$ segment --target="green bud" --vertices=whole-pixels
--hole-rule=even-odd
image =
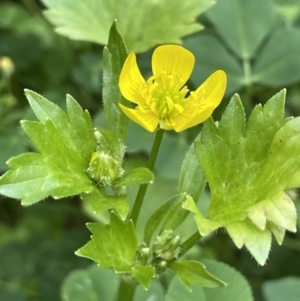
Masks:
[[[156,273],[159,274],[165,272],[167,268],[167,261],[161,258],[156,258],[152,260],[152,266],[154,266]]]
[[[100,184],[107,186],[107,185],[112,186],[116,180],[117,180],[124,174],[124,170],[122,167],[122,162],[125,150],[123,145],[115,135],[115,134],[109,131],[97,128],[96,127],[94,132],[95,140],[95,151],[92,155],[87,171],[88,175],[94,180]]]
[[[137,263],[141,265],[147,265],[149,262],[151,255],[150,248],[145,245],[142,245],[137,252]]]
[[[91,159],[87,172],[91,178],[100,183],[104,185],[111,185],[119,178],[123,175],[124,171],[122,167],[120,162],[115,158],[109,154],[103,151],[98,151],[93,153]]]
[[[163,231],[160,235],[155,238],[152,243],[152,250],[154,257],[162,258],[163,259],[167,261],[169,261],[175,258],[177,258],[180,252],[180,247],[181,240],[180,236],[175,234],[173,230],[169,229]]]

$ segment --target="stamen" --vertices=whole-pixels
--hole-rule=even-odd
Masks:
[[[180,113],[181,113],[185,110],[184,109],[181,105],[177,104],[175,104],[175,109]]]
[[[140,109],[144,112],[150,110],[154,113],[158,115],[162,123],[166,128],[170,129],[176,124],[173,118],[179,114],[182,114],[187,101],[185,97],[189,90],[186,85],[179,90],[178,87],[178,82],[183,83],[182,79],[175,74],[168,74],[165,70],[157,76],[151,76],[147,81],[147,88],[143,90],[144,98],[146,102]],[[193,99],[197,99],[197,95],[192,95]],[[195,92],[191,92],[191,94],[195,94]]]
[[[150,105],[152,97],[151,93],[150,95],[149,93],[148,96],[146,98],[146,102],[149,106]]]
[[[168,108],[169,112],[171,112],[172,111],[174,107],[174,103],[171,97],[167,96],[166,97],[166,101]]]
[[[157,113],[156,106],[156,102],[152,102],[150,106],[152,112]]]
[[[168,112],[166,107],[164,107],[162,113],[161,112],[161,117],[163,118],[167,115],[167,111]]]
[[[164,100],[160,100],[158,111],[161,112],[162,112],[165,106],[165,101]]]
[[[155,82],[153,83],[149,86],[149,93],[152,94],[157,87],[159,85]]]

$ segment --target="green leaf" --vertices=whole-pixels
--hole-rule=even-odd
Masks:
[[[228,199],[227,192],[230,189],[229,182],[233,182],[240,177],[246,167],[243,152],[243,137],[245,129],[245,116],[241,102],[238,95],[234,95],[226,109],[223,115],[218,129],[211,119],[204,124],[201,137],[201,142],[196,140],[196,148],[200,161],[202,167],[205,172],[209,184],[215,186],[221,186],[225,196],[224,203]],[[212,209],[215,203],[212,203],[210,211]]]
[[[166,294],[165,301],[179,301],[183,300],[196,301],[225,301],[223,300],[238,301],[242,300],[245,301],[253,301],[253,299],[250,287],[246,280],[241,274],[231,267],[223,263],[211,260],[202,260],[206,266],[213,274],[227,282],[227,286],[214,287],[213,289],[204,287],[194,286],[192,292],[187,291],[177,277],[174,277],[169,286],[168,290]]]
[[[225,300],[238,301],[242,300],[245,301],[254,301],[252,294],[251,288],[245,277],[239,272],[233,268],[226,264],[218,261],[203,259],[202,261],[206,266],[209,270],[212,273],[223,280],[229,284],[225,287],[217,287],[213,289],[203,288],[204,293],[207,297],[207,301],[221,301]]]
[[[299,299],[300,291],[300,279],[299,277],[295,277],[289,276],[291,277],[287,277],[276,280],[268,281],[263,284],[263,294],[266,300],[267,301],[283,301],[281,300],[290,301],[296,301]]]
[[[242,220],[245,216],[245,208],[262,201],[258,193],[262,188],[267,190],[267,185],[261,187],[262,173],[265,176],[271,172],[278,170],[274,168],[274,156],[272,159],[272,165],[265,169],[266,160],[275,134],[284,123],[282,112],[282,106],[284,102],[285,95],[285,91],[283,90],[269,100],[261,111],[260,107],[254,109],[249,119],[245,133],[244,114],[238,96],[234,96],[225,111],[223,115],[218,128],[210,121],[206,122],[202,131],[201,142],[196,143],[196,148],[200,161],[202,167],[205,172],[212,191],[212,203],[209,211],[209,215],[212,219],[217,220],[222,223],[227,223],[227,216],[230,215],[230,221],[234,215],[236,221]],[[288,160],[284,157],[277,152],[275,156],[277,160]],[[278,191],[278,187],[270,182],[263,180],[273,186],[275,195]],[[222,203],[222,212],[216,208]],[[291,160],[296,163],[298,158],[292,157]],[[264,127],[264,132],[259,127],[262,123]]]
[[[191,291],[193,286],[203,286],[212,288],[220,286],[226,286],[226,283],[209,273],[206,269],[205,265],[200,262],[192,260],[186,261],[173,261],[168,264],[168,267],[172,269],[176,274],[177,276],[187,288]]]
[[[26,153],[8,160],[8,164],[11,169],[0,178],[0,193],[13,198],[21,199],[23,205],[29,205],[37,202],[49,196],[56,198],[60,198],[87,192],[93,190],[93,185],[85,171],[88,166],[91,155],[94,149],[94,138],[92,125],[90,116],[87,111],[84,112],[78,104],[71,96],[67,96],[67,107],[68,115],[57,106],[36,93],[26,90],[26,96],[31,106],[40,122],[32,121],[21,121],[22,127],[37,149],[40,153]]]
[[[213,300],[207,300],[204,295],[203,290],[200,286],[195,286],[192,291],[188,291],[187,289],[179,279],[178,277],[174,277],[170,283],[170,284],[166,293],[164,301],[180,301],[184,300],[193,301],[215,301]]]
[[[121,111],[118,104],[120,103],[124,104],[126,101],[121,94],[118,86],[119,76],[123,65],[127,56],[127,50],[122,37],[119,33],[116,26],[116,22],[113,22],[109,34],[108,45],[104,48],[103,55],[103,99],[105,119],[107,129],[116,134],[122,142],[125,140],[127,132],[128,122],[128,118]]]
[[[300,118],[298,117],[289,121],[280,128],[275,135],[270,148],[269,155],[265,164],[264,171],[261,175],[260,179],[267,175],[270,177],[270,181],[275,181],[280,185],[276,187],[278,191],[283,190],[299,187],[300,183],[299,157],[299,153],[298,151],[299,147],[300,127]],[[268,192],[268,188],[273,189],[272,184],[268,182],[269,186],[264,189]]]
[[[271,231],[275,236],[278,242],[282,243],[285,230],[296,231],[296,212],[294,204],[284,191],[288,189],[300,186],[300,156],[299,152],[300,142],[300,118],[284,118],[283,110],[285,95],[284,89],[268,101],[263,108],[259,105],[254,109],[246,126],[244,111],[238,96],[234,96],[227,107],[218,126],[210,119],[204,123],[200,141],[196,141],[196,151],[210,186],[211,200],[207,219],[203,216],[194,203],[191,197],[187,197],[184,208],[194,213],[196,223],[201,234],[205,235],[219,227],[225,227],[237,246],[241,248],[244,244],[259,264],[263,265],[267,259],[271,244]]]
[[[236,55],[244,59],[249,59],[253,56],[260,44],[274,25],[276,17],[276,11],[273,3],[269,0],[262,1],[258,0],[253,0],[249,1],[245,0],[223,0],[219,2],[205,14],[212,23],[219,34],[223,37],[225,42]]]
[[[222,226],[217,222],[213,221],[204,217],[198,208],[191,196],[187,196],[185,201],[183,204],[183,208],[194,213],[195,213],[194,218],[201,236],[205,236],[211,232]]]
[[[115,300],[119,283],[119,276],[111,270],[104,270],[93,264],[92,266],[84,270],[76,270],[70,273],[64,280],[61,287],[61,296],[63,300],[68,301],[99,301],[97,300],[113,301]]]
[[[210,7],[214,2],[210,0],[200,0],[178,1],[168,0],[163,3],[148,1],[133,0],[129,1],[122,0],[115,2],[103,0],[89,0],[82,2],[67,0],[62,1],[52,0],[43,0],[43,3],[49,8],[44,15],[55,25],[57,32],[73,39],[88,41],[104,44],[107,42],[109,29],[111,24],[114,20],[118,20],[120,27],[120,31],[124,37],[126,43],[131,51],[138,52],[142,52],[147,50],[158,44],[171,43],[180,43],[182,37],[200,30],[202,27],[199,23],[195,22],[197,16]],[[173,20],[177,20],[176,24]]]
[[[164,299],[164,289],[158,280],[157,282],[155,278],[151,281],[151,285],[149,289],[147,290],[146,290],[141,286],[139,286],[136,288],[134,296],[133,301],[139,301],[144,300],[151,301],[149,300],[158,301],[163,301]]]
[[[264,265],[268,257],[269,252],[271,247],[271,232],[266,229],[262,230],[258,228],[252,223],[248,221],[242,221],[244,222],[239,222],[228,225],[226,229],[237,247],[242,248],[244,244],[256,260],[260,265]]]
[[[134,262],[137,248],[137,240],[134,227],[132,221],[126,223],[121,220],[113,213],[111,213],[110,219],[110,224],[105,226],[97,223],[89,223],[88,228],[93,234],[90,241],[80,249],[76,251],[76,255],[89,258],[97,263],[101,268],[114,268],[116,273],[130,273]]]
[[[189,212],[183,209],[183,202],[187,194],[183,193],[179,195],[178,195],[176,202],[174,202],[172,206],[165,215],[165,219],[160,229],[160,233],[161,233],[165,230],[170,229],[174,230],[178,228],[185,220]]]
[[[263,160],[269,153],[269,149],[275,134],[284,123],[284,109],[286,93],[285,88],[272,97],[267,103],[263,106],[259,104],[254,108],[249,118],[247,125],[247,131],[246,136],[245,147],[246,157],[249,164],[252,162],[259,162]],[[263,130],[266,126],[268,130]]]
[[[247,213],[249,218],[259,229],[264,230],[266,227],[268,221],[276,224],[278,228],[286,229],[292,232],[296,232],[296,227],[297,213],[293,202],[287,194],[281,191],[280,193],[269,199],[253,206],[248,208]]]
[[[205,187],[206,183],[206,178],[202,169],[200,165],[196,154],[195,149],[194,143],[192,143],[184,159],[181,170],[178,187],[178,193],[186,193],[192,196],[195,200],[199,199]],[[200,134],[196,139],[196,140],[200,140]]]
[[[132,169],[128,172],[117,182],[115,186],[118,187],[123,186],[134,185],[150,183],[150,184],[153,182],[154,178],[154,176],[152,172],[148,169],[143,167],[138,167],[140,168],[136,168]]]
[[[226,94],[231,96],[235,92],[241,89],[245,83],[245,77],[243,67],[235,57],[228,50],[222,42],[215,36],[204,31],[199,34],[190,36],[185,39],[183,46],[190,50],[195,56],[195,66],[190,79],[195,87],[198,87],[211,74],[216,70],[221,69],[225,71],[227,76],[227,81]],[[219,0],[215,6],[219,5]]]
[[[253,66],[253,79],[254,81],[271,87],[284,86],[299,80],[300,60],[299,56],[300,40],[300,30],[293,28],[281,28],[274,32],[263,48]]]
[[[89,203],[94,213],[98,213],[109,209],[115,209],[124,221],[129,211],[129,203],[125,196],[107,196],[103,193],[99,187],[95,187],[91,192],[81,194],[81,198]]]
[[[143,287],[145,290],[149,289],[150,285],[151,279],[153,279],[155,275],[155,270],[153,266],[144,266],[136,265],[132,268],[131,272],[131,276],[137,280]]]
[[[291,84],[300,79],[300,58],[298,54],[299,45],[300,41],[299,36],[299,29],[294,28],[283,23],[281,18],[274,3],[270,0],[263,1],[257,0],[250,1],[244,0],[225,0],[223,1],[217,1],[216,5],[205,14],[213,26],[213,30],[209,32],[204,31],[196,35],[192,35],[184,41],[184,45],[195,54],[196,60],[195,70],[193,72],[191,78],[192,83],[196,88],[213,72],[218,69],[222,69],[226,72],[228,79],[228,83],[226,92],[229,96],[246,86],[250,88],[248,91],[252,94],[254,83],[266,85],[272,87],[282,87],[286,85]],[[222,17],[226,14],[226,18]]]
[[[144,240],[148,245],[150,242],[151,238],[158,227],[166,216],[167,214],[167,219],[169,218],[169,214],[167,213],[173,212],[174,208],[178,208],[178,204],[181,206],[185,194],[180,194],[173,197],[160,206],[159,208],[155,210],[149,218],[146,224],[144,232]],[[170,215],[173,217],[173,214]],[[161,229],[162,233],[163,229]],[[162,228],[166,229],[165,227]],[[171,229],[173,228],[168,228]]]
[[[64,280],[61,287],[61,296],[64,301],[112,301],[116,300],[120,281],[120,277],[111,270],[104,270],[95,265],[88,267],[88,268],[71,272]],[[165,299],[163,298],[164,292],[162,286],[158,281],[153,280],[150,287],[146,290],[141,286],[137,287],[134,294],[133,301],[149,300],[162,301]]]

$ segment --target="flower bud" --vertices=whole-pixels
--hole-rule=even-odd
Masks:
[[[87,172],[92,179],[101,184],[105,186],[107,185],[111,186],[118,179],[124,174],[124,170],[122,167],[122,161],[124,154],[124,146],[113,133],[105,130],[96,128],[94,133],[95,137],[95,145],[96,151],[92,154],[90,162],[88,167]]]
[[[164,273],[167,268],[167,261],[161,258],[155,258],[154,260],[153,258],[152,264],[154,267],[157,274]]]
[[[142,244],[138,250],[137,253],[137,260],[138,264],[143,265],[147,265],[151,256],[150,248],[145,244]]]
[[[181,240],[180,236],[175,234],[173,230],[169,229],[162,231],[161,235],[156,237],[152,243],[152,251],[154,255],[155,256],[163,259],[167,261],[171,260],[178,257],[180,250],[179,245],[180,247]]]

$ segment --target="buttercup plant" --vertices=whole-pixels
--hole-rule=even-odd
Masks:
[[[188,259],[187,252],[204,236],[221,227],[225,227],[238,248],[245,245],[259,264],[264,265],[268,257],[272,232],[278,242],[282,243],[285,231],[296,232],[296,215],[295,206],[285,191],[300,186],[299,172],[300,168],[300,118],[284,118],[285,89],[281,91],[263,105],[256,105],[247,122],[242,102],[237,94],[232,97],[219,122],[215,122],[211,116],[215,108],[220,104],[226,89],[226,73],[218,69],[194,91],[190,91],[185,85],[193,69],[194,57],[192,53],[181,46],[169,44],[156,47],[152,57],[152,76],[146,81],[140,73],[134,52],[127,55],[126,46],[114,23],[111,27],[108,44],[103,53],[103,88],[105,128],[93,127],[89,113],[81,108],[74,98],[67,96],[67,113],[37,93],[26,90],[25,94],[39,121],[21,121],[22,127],[36,148],[36,152],[29,152],[10,159],[7,163],[10,169],[0,178],[0,194],[21,200],[23,205],[34,204],[49,196],[59,199],[68,196],[79,195],[95,213],[106,212],[109,220],[106,224],[94,221],[86,225],[92,233],[91,239],[75,253],[90,259],[98,265],[96,273],[103,273],[100,279],[113,283],[112,295],[107,300],[129,301],[138,299],[138,285],[143,286],[143,296],[139,300],[152,300],[155,294],[162,295],[159,300],[179,300],[177,290],[188,300],[193,296],[208,296],[207,300],[213,301],[216,296],[222,298],[223,294],[232,301],[254,300],[248,286],[240,292],[245,282],[238,272],[217,261],[197,260]],[[191,145],[183,161],[176,195],[172,195],[149,215],[145,226],[140,226],[140,213],[145,202],[151,202],[146,196],[148,186],[157,180],[154,168],[165,130],[181,132],[201,123],[203,127]],[[126,154],[126,136],[130,119],[150,132],[155,132],[155,137],[146,165],[131,166]],[[207,182],[210,188],[211,199],[207,216],[196,206]],[[183,233],[179,229],[189,217],[194,217],[196,232]],[[128,186],[139,185],[136,197],[133,202]],[[166,292],[158,282],[169,275]],[[106,274],[106,270],[113,270],[115,274]],[[160,294],[156,292],[155,286],[159,286]],[[107,280],[103,275],[113,275]],[[136,106],[131,109],[130,102]],[[184,291],[179,281],[185,286]]]

